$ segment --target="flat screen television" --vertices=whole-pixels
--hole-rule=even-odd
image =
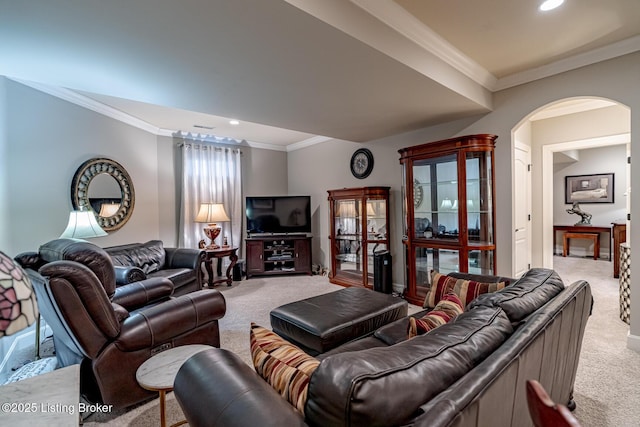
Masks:
[[[311,233],[311,213],[310,196],[246,196],[246,210],[247,230],[249,234],[279,234],[302,233]]]

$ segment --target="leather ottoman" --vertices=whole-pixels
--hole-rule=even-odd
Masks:
[[[362,337],[372,333],[381,326],[407,316],[408,304],[404,299],[362,288],[350,287],[341,290],[283,305],[269,312],[272,330],[277,334],[300,347],[310,355],[316,355],[325,352],[354,339]]]

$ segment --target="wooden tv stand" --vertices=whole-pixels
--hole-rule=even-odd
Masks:
[[[302,273],[311,274],[311,238],[306,235],[295,235],[274,235],[254,237],[250,237],[246,239],[246,271],[247,279],[253,276],[288,274],[297,274]]]

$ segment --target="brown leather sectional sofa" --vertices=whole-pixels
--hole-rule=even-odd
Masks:
[[[321,362],[311,377],[303,416],[233,353],[222,349],[207,350],[189,359],[179,371],[174,388],[175,394],[191,426],[233,425],[238,426],[292,426],[299,425],[322,426],[374,426],[393,425],[477,427],[524,426],[531,425],[526,404],[526,380],[536,379],[544,386],[554,401],[572,405],[572,393],[584,330],[591,311],[592,299],[589,283],[581,280],[565,287],[554,270],[532,269],[520,279],[498,292],[479,296],[454,320],[426,334],[406,340],[407,317],[377,330],[374,334],[348,343],[317,356]]]
[[[178,296],[202,289],[203,285],[203,272],[201,268],[205,255],[203,251],[197,249],[164,247],[161,240],[152,240],[145,243],[134,243],[103,248],[112,259],[116,273],[116,281],[118,286],[150,278],[157,278],[161,277],[169,279],[174,285],[174,296]]]

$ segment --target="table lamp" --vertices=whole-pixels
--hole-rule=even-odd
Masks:
[[[208,226],[204,227],[203,230],[205,234],[211,241],[210,245],[206,247],[209,249],[216,249],[220,247],[215,242],[215,240],[221,232],[221,227],[217,225],[217,222],[230,221],[230,220],[224,208],[223,204],[215,203],[202,203],[194,222],[208,223]]]
[[[65,230],[60,236],[60,238],[70,238],[83,239],[96,237],[107,236],[107,234],[100,226],[97,221],[94,212],[81,207],[80,210],[70,212],[68,224]]]
[[[30,326],[39,319],[39,313],[37,305],[36,296],[29,278],[22,268],[14,261],[4,253],[0,252],[0,338],[16,333]],[[36,351],[39,352],[39,323],[36,332]]]

